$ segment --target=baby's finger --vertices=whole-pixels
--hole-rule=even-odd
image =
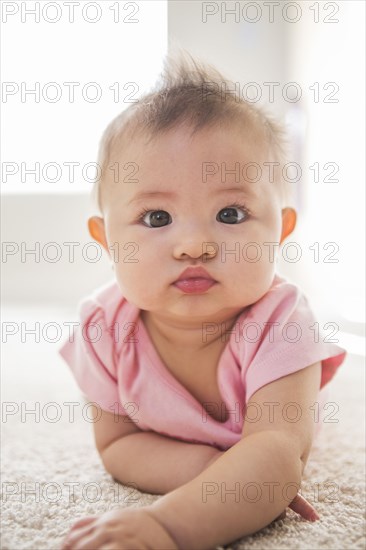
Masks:
[[[90,523],[84,526],[85,527],[72,528],[67,535],[62,543],[61,550],[73,550],[76,546],[79,541],[92,532],[93,527],[92,522],[88,522]]]
[[[316,521],[320,518],[315,509],[310,503],[299,494],[297,494],[293,501],[289,504],[289,508],[290,508],[297,513],[306,519],[312,521]]]
[[[98,516],[86,516],[88,517],[84,517],[76,521],[72,526],[72,528],[76,528],[81,527],[89,523],[94,520],[96,520]]]
[[[103,548],[106,546],[111,546],[113,542],[110,539],[108,535],[105,531],[100,531],[98,532],[90,533],[90,535],[85,536],[78,540],[72,548],[72,550],[88,550],[95,549],[95,550]]]

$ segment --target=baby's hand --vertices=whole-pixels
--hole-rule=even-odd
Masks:
[[[149,506],[135,509],[127,508],[110,511],[102,515],[83,518],[75,523],[64,540],[60,550],[129,550],[134,547],[140,550],[148,550],[158,548],[162,550],[178,550],[177,546],[166,530],[148,511]],[[306,519],[312,521],[319,519],[314,508],[298,493],[294,500],[290,503],[289,507]],[[285,511],[276,519],[282,519],[287,516]]]
[[[147,512],[148,507],[131,509],[127,508],[109,511],[100,516],[87,517],[80,520],[75,523],[64,540],[61,550],[128,550],[135,548],[141,550],[149,550],[158,548],[162,550],[178,550],[177,546],[167,532],[155,518]]]

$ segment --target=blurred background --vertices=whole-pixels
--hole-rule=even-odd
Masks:
[[[289,241],[298,243],[298,248],[288,247],[286,257],[280,260],[279,272],[303,287],[322,324],[335,323],[339,328],[336,337],[352,353],[364,355],[364,193],[365,185],[364,158],[365,144],[364,19],[365,3],[356,1],[338,2],[216,2],[147,0],[135,2],[98,2],[82,12],[85,2],[71,15],[60,1],[60,12],[52,6],[38,15],[22,11],[24,3],[29,10],[33,2],[3,3],[3,42],[7,46],[2,52],[2,116],[3,124],[1,209],[2,215],[2,282],[3,321],[19,322],[28,319],[76,319],[77,302],[97,287],[114,278],[107,255],[91,242],[87,229],[87,219],[92,210],[90,197],[100,136],[110,120],[153,85],[161,71],[165,54],[179,47],[212,64],[238,85],[244,97],[263,106],[286,124],[292,145],[292,161],[301,166],[301,173],[294,187],[294,203],[298,213],[298,226]]]

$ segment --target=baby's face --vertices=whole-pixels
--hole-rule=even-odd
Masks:
[[[206,321],[219,322],[238,314],[240,310],[261,298],[271,286],[277,261],[270,243],[280,243],[282,227],[281,206],[277,184],[269,182],[269,172],[263,169],[263,163],[270,160],[257,144],[253,145],[248,138],[232,130],[208,129],[199,132],[192,138],[186,129],[174,129],[165,134],[159,135],[148,145],[143,137],[124,147],[120,158],[112,156],[109,166],[118,161],[120,168],[120,182],[114,183],[111,177],[103,190],[103,208],[105,235],[115,267],[115,273],[123,295],[141,309],[164,316],[172,321],[202,322]],[[173,284],[185,269],[191,266],[204,268],[217,283],[201,293],[185,293]],[[250,181],[245,176],[245,164],[255,162],[262,167],[262,179],[254,183],[253,172],[248,171]],[[240,163],[240,182],[232,172],[236,163]]]

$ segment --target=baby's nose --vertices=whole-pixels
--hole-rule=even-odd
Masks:
[[[207,232],[194,229],[190,230],[192,231],[179,235],[174,245],[173,254],[175,258],[179,259],[183,257],[188,256],[196,259],[201,257],[210,258],[215,256],[219,246]]]

